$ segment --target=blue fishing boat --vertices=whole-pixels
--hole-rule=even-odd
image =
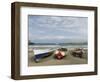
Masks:
[[[51,56],[54,52],[54,50],[34,50],[34,61],[37,62],[38,62],[42,59],[46,57]]]

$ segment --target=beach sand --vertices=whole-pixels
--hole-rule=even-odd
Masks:
[[[85,52],[82,56],[82,58],[76,57],[75,57],[71,54],[73,50],[74,49],[69,48],[68,51],[65,51],[66,57],[62,58],[64,59],[59,60],[54,58],[54,54],[51,55],[51,56],[44,58],[43,58],[37,63],[35,62],[33,58],[34,54],[33,52],[29,52],[28,57],[28,66],[45,66],[58,65],[72,65],[83,64],[87,64],[88,59],[87,56],[87,49]]]

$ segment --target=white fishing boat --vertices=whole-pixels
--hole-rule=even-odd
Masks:
[[[34,54],[34,58],[35,62],[39,62],[42,58],[47,57],[53,54],[54,50],[55,49],[33,49]]]

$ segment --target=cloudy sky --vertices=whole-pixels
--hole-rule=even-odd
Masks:
[[[86,42],[88,37],[88,18],[84,17],[77,17],[61,16],[44,16],[34,15],[30,15],[28,16],[28,20],[29,36],[29,40],[33,42],[42,43],[61,43],[65,42],[63,43],[70,42]]]

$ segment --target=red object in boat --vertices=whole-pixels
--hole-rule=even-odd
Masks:
[[[65,57],[65,53],[61,51],[56,51],[55,54],[55,58],[59,59],[63,59]]]

